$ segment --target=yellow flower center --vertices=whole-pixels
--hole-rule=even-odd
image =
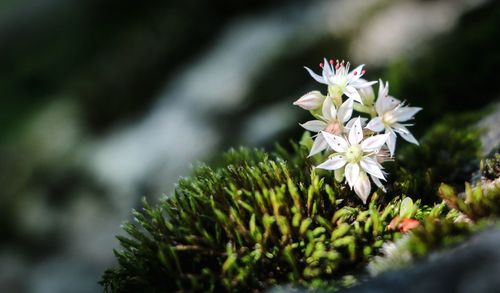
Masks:
[[[396,122],[398,121],[392,112],[393,111],[389,111],[389,112],[383,114],[381,118],[384,125],[389,126],[390,126]]]
[[[352,145],[346,150],[345,155],[345,159],[350,163],[357,163],[361,160],[363,156],[363,152],[360,146],[358,145]]]

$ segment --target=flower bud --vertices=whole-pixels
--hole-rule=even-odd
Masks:
[[[344,94],[345,86],[341,86],[334,84],[336,85],[329,85],[328,88],[328,92],[330,96],[337,99],[341,99],[342,95]]]
[[[293,104],[302,108],[306,110],[314,110],[319,109],[322,105],[325,99],[325,95],[324,97],[319,91],[313,91],[304,95],[293,103]]]
[[[373,105],[375,98],[375,94],[373,89],[372,86],[369,86],[360,88],[357,89],[359,94],[360,95],[364,105]]]

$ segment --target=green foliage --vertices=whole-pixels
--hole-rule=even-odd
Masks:
[[[480,183],[475,187],[471,187],[469,183],[465,183],[465,192],[462,194],[457,194],[453,188],[445,184],[442,184],[439,190],[440,195],[451,208],[456,210],[463,214],[471,221],[478,221],[478,220],[492,217],[497,218],[500,214],[500,180],[490,181],[492,182],[487,181]]]

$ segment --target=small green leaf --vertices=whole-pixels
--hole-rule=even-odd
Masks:
[[[411,198],[407,197],[405,197],[402,201],[400,207],[400,211],[399,215],[401,219],[411,218],[413,216],[414,208],[413,200]]]

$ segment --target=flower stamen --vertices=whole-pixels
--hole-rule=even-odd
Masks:
[[[363,151],[359,145],[352,145],[346,150],[345,154],[346,160],[350,163],[356,163],[360,162],[363,157]]]

